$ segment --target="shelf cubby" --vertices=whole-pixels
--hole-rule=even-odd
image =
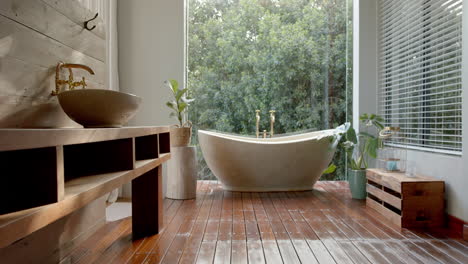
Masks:
[[[166,153],[170,153],[170,133],[168,132],[164,133],[162,133],[158,135],[159,139],[159,153],[161,154]]]
[[[122,171],[134,169],[133,142],[132,138],[125,138],[127,139],[122,139],[106,141],[69,145],[63,146],[64,160],[64,168],[65,182],[78,177],[100,174]]]
[[[135,138],[135,157],[137,161],[140,160],[152,159],[160,157],[159,156],[158,135],[151,135],[147,136],[139,137]]]
[[[0,170],[2,174],[2,189],[0,193],[0,214],[4,214],[33,207],[57,202],[63,198],[63,165],[60,160],[62,159],[62,147],[45,147],[35,149],[19,150],[0,152]]]

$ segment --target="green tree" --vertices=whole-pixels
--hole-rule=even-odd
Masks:
[[[288,133],[305,130],[318,130],[331,128],[345,122],[348,106],[346,99],[350,92],[348,68],[350,58],[346,55],[350,40],[349,28],[350,20],[348,16],[351,0],[189,0],[188,86],[192,96],[198,99],[190,108],[190,117],[197,129],[210,129],[253,136],[255,132],[255,109],[262,110],[261,128],[269,127],[267,115],[268,110],[273,109],[277,111],[277,121],[275,127],[276,133]],[[200,178],[212,177],[204,161],[200,159]],[[343,171],[338,170],[334,175],[326,176],[342,178]],[[193,141],[197,143],[196,132]],[[340,153],[337,159],[343,159]]]

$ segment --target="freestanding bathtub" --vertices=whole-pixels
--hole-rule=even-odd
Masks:
[[[342,131],[338,128],[289,136],[280,136],[272,138],[260,139],[200,130],[198,132],[199,142],[205,159],[212,172],[220,181],[225,190],[249,192],[278,191],[288,191],[311,190],[329,164],[334,155]]]

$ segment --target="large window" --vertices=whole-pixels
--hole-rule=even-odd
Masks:
[[[404,144],[412,148],[452,154],[460,154],[462,149],[462,103],[461,62],[462,45],[461,28],[462,0],[379,0],[379,83],[380,111],[388,126],[400,126],[406,137]],[[399,144],[403,142],[393,142]]]
[[[279,134],[284,133],[295,133],[306,130],[321,130],[335,127],[345,122],[351,114],[347,98],[352,98],[350,61],[352,44],[351,0],[189,0],[188,25],[188,87],[196,100],[190,108],[189,115],[194,124],[195,130],[193,142],[197,144],[196,129],[204,129],[255,136],[255,109],[261,110],[261,129],[269,129],[268,110],[276,110],[275,132]],[[210,178],[210,172],[199,153],[199,178],[203,179]],[[339,179],[344,177],[343,169],[346,167],[342,163],[339,170],[333,177]]]

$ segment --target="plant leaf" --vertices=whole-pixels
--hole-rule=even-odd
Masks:
[[[176,103],[174,102],[167,102],[166,105],[172,109],[177,111],[176,107]]]
[[[179,90],[176,95],[175,97],[177,102],[178,101],[182,98],[182,97],[188,90],[186,87],[185,89]]]
[[[335,164],[330,164],[328,168],[323,171],[323,174],[330,174],[336,171],[337,167]]]
[[[181,113],[184,111],[188,104],[184,102],[183,102],[179,103],[179,105],[178,112]]]
[[[178,90],[178,86],[179,86],[177,81],[173,79],[169,80],[170,85],[172,90],[175,96],[177,94]]]
[[[346,135],[347,140],[353,142],[355,144],[357,144],[357,138],[356,133],[354,129],[354,128],[351,127],[347,130]]]
[[[374,121],[374,125],[380,130],[384,128],[384,126],[378,121]]]
[[[378,140],[375,138],[370,138],[367,145],[367,151],[370,157],[375,158],[377,158],[377,156]]]

